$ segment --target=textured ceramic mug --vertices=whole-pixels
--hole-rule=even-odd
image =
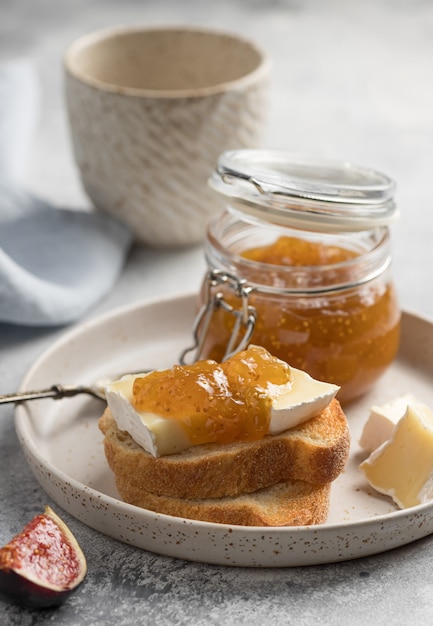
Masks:
[[[66,52],[64,63],[66,98],[73,148],[84,188],[96,207],[113,215],[129,225],[137,240],[156,246],[177,246],[194,244],[202,240],[208,219],[222,207],[206,183],[221,152],[231,148],[256,147],[261,143],[266,120],[270,63],[266,53],[254,43],[237,35],[189,27],[118,27],[88,34],[75,41]]]

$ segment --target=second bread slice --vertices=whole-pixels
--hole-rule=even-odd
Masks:
[[[117,480],[118,489],[123,500],[131,504],[160,513],[179,517],[224,524],[255,526],[297,526],[323,523],[328,515],[330,491],[331,484],[314,485],[301,481],[288,481],[248,494],[232,497],[205,499],[184,499],[152,494],[130,484]]]

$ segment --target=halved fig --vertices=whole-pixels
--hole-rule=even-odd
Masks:
[[[0,592],[24,606],[41,608],[61,604],[83,580],[87,572],[86,559],[77,541],[67,526],[47,504],[43,514],[37,515],[6,545],[0,549]]]

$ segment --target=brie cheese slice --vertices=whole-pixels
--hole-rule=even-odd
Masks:
[[[119,429],[128,432],[135,441],[154,457],[177,453],[188,448],[192,445],[180,422],[176,420],[137,410],[132,406],[134,378],[146,376],[143,374],[126,376],[119,380],[108,384],[105,389],[108,405]],[[291,378],[290,385],[269,385],[267,392],[272,400],[271,418],[269,429],[269,434],[276,434],[300,424],[321,412],[331,401],[339,390],[338,386],[315,380],[304,372],[290,367]]]

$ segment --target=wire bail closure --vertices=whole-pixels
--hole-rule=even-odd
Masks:
[[[180,357],[180,363],[186,366],[188,353],[194,353],[192,363],[201,359],[204,344],[213,315],[218,309],[222,309],[228,314],[234,316],[235,320],[232,332],[230,337],[222,361],[226,360],[234,354],[246,348],[252,335],[256,320],[256,309],[247,302],[253,288],[248,286],[245,279],[240,279],[229,273],[214,269],[208,272],[206,276],[206,288],[205,301],[194,320],[193,331],[194,345],[184,350]],[[228,287],[240,300],[240,307],[236,308],[224,300],[223,294],[219,287],[223,285]],[[240,336],[242,328],[245,332]]]

